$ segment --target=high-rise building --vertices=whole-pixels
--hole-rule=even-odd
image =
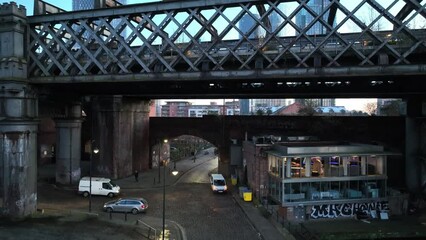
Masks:
[[[188,108],[191,107],[191,103],[186,101],[167,101],[166,104],[161,106],[161,116],[164,117],[188,117]]]
[[[274,11],[269,15],[269,19],[270,21],[271,27],[270,31],[272,32],[275,31],[284,20],[276,11]],[[275,36],[280,36],[280,37],[284,35],[284,30],[283,28],[275,34],[277,35]]]
[[[98,8],[105,7],[102,3],[101,5],[101,1],[97,0],[73,0],[72,3],[72,10],[74,11],[81,10],[85,10]],[[118,3],[122,5],[126,5],[127,4],[127,0],[114,0]]]
[[[304,7],[296,16],[296,25],[302,29],[309,25],[315,18],[315,17],[308,12]],[[320,14],[330,2],[329,0],[310,0],[307,4],[308,7],[312,9],[315,13]],[[326,34],[326,32],[327,28],[321,23],[318,21],[305,33],[308,35],[315,35]],[[328,16],[328,12],[322,16],[322,20],[327,21]]]
[[[255,99],[255,105],[267,106],[270,107],[285,106],[286,104],[286,99]]]
[[[93,0],[73,0],[72,3],[72,10],[74,11],[81,10],[94,9],[95,7],[95,1]]]
[[[250,15],[247,14],[243,16],[239,22],[239,29],[245,34],[249,32],[249,30],[253,28],[255,24],[256,24],[254,20]],[[251,34],[247,37],[251,39],[258,38],[262,35],[261,30],[263,29],[259,26],[258,26],[250,33]],[[254,14],[254,16],[258,18],[259,16],[258,14]],[[242,36],[239,37],[242,38]]]
[[[312,106],[313,107],[331,107],[335,106],[335,99],[296,99],[296,102],[300,103],[304,105],[308,104],[309,101]]]
[[[250,115],[250,99],[239,99],[240,107],[239,105],[240,110],[240,114],[243,115]]]
[[[106,7],[100,0],[73,0],[72,3],[72,9],[73,11],[84,10]],[[118,25],[120,20],[118,18],[117,20],[113,20],[111,23],[113,27],[119,26]],[[127,0],[115,0],[118,4],[125,5],[127,4]],[[124,30],[119,34],[124,37],[127,36],[126,31],[127,30]],[[89,37],[89,33],[85,32],[82,37],[88,38]]]

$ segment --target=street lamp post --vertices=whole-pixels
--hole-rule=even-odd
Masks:
[[[163,216],[161,217],[163,217],[162,221],[163,219],[162,239],[164,240],[165,238],[165,207],[166,197],[165,199],[166,193],[166,174],[167,158],[163,160]],[[175,177],[178,173],[178,172],[176,169],[176,165],[174,165],[174,169],[173,169],[172,173]],[[169,141],[166,139],[165,138],[164,143],[166,143]]]
[[[92,140],[90,155],[89,172],[89,212],[91,212],[91,205],[92,187],[92,169],[93,153],[96,154],[99,152],[99,149],[95,147],[94,149],[93,146],[94,140],[93,142]]]
[[[166,171],[165,170],[166,166],[164,161],[163,163],[163,220],[162,218],[163,222],[163,228],[162,239],[164,240],[165,238],[165,193],[166,195],[165,186],[165,175]]]
[[[160,169],[160,161],[161,157],[162,145],[161,141],[158,141],[158,181],[156,182],[160,183],[161,180],[159,179],[161,179],[160,174],[161,170]]]

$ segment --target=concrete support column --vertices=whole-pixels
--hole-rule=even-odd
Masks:
[[[406,129],[405,160],[406,160],[405,167],[406,181],[407,187],[410,192],[416,192],[420,190],[421,178],[421,168],[420,159],[421,151],[420,147],[421,137],[421,121],[419,117],[423,116],[422,115],[422,109],[423,105],[422,100],[417,98],[411,99],[406,99],[406,107],[407,105],[406,114]]]
[[[20,218],[31,214],[36,211],[37,203],[37,153],[36,149],[37,137],[37,122],[33,121],[20,121],[16,122],[6,121],[0,121],[0,153],[1,158],[0,165],[0,215],[7,216],[14,218],[16,217]]]
[[[361,175],[368,175],[367,157],[368,156],[363,156],[359,157],[361,158]]]
[[[28,83],[27,77],[26,50],[27,46],[26,39],[26,10],[24,6],[19,6],[13,2],[9,4],[3,3],[0,7],[0,58],[0,172],[0,215],[12,218],[22,218],[35,212],[37,208],[37,161],[38,97],[36,93]]]
[[[82,120],[77,118],[78,119],[55,119],[56,125],[56,182],[63,184],[74,184],[78,182],[81,177],[81,169],[80,165],[81,157],[81,128]]]
[[[311,177],[312,173],[311,168],[311,159],[310,157],[306,157],[304,158],[305,162],[305,177]],[[301,172],[300,173],[301,175]]]
[[[93,160],[92,167],[92,173],[98,176],[103,176],[113,178],[119,178],[126,177],[133,174],[134,170],[142,171],[149,169],[149,107],[150,101],[142,100],[137,98],[118,96],[104,96],[92,98],[92,118],[93,136],[92,138],[99,147],[99,152]]]
[[[287,158],[286,163],[286,172],[285,176],[286,178],[290,178],[292,177],[291,174],[291,158]]]
[[[349,164],[349,158],[348,156],[344,156],[343,158],[342,156],[343,173],[343,176],[348,176]]]

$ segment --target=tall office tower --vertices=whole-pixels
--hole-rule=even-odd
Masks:
[[[302,29],[309,25],[313,21],[315,17],[308,12],[304,7],[296,16],[296,25]],[[331,4],[329,0],[310,0],[307,4],[308,7],[312,9],[315,13],[319,14],[326,8],[327,4]],[[308,35],[319,35],[327,33],[327,28],[321,23],[317,21],[306,33]],[[316,106],[335,106],[335,99],[308,99]],[[328,13],[325,13],[322,18],[324,21],[328,21]],[[305,104],[305,101],[302,99],[298,99],[299,103]],[[333,26],[337,25],[334,21]]]
[[[296,25],[300,27],[302,29],[309,25],[314,19],[315,17],[308,12],[304,7],[296,16]],[[330,4],[330,0],[310,0],[307,4],[308,7],[318,14],[320,14],[327,5],[328,4]],[[326,29],[323,24],[317,21],[306,33],[308,35],[315,35],[326,34]],[[327,13],[323,15],[322,19],[327,22],[328,14],[328,13]],[[332,25],[336,25],[335,23]]]
[[[72,3],[72,9],[73,11],[80,10],[94,9],[95,3],[95,1],[93,0],[73,0]]]
[[[102,5],[100,0],[73,0],[72,3],[72,7],[73,11],[81,10],[85,10],[99,8],[104,7],[104,5],[103,3]],[[122,5],[126,5],[127,4],[127,0],[117,0],[115,1]]]
[[[276,12],[274,10],[269,16],[270,23],[271,25],[271,29],[270,29],[272,32],[276,30],[278,27],[283,21],[282,17]],[[277,34],[277,36],[282,36],[281,33],[282,30],[280,30]]]
[[[254,27],[255,23],[255,22],[251,16],[247,14],[243,16],[239,22],[239,29],[244,33],[248,33],[250,29]],[[251,34],[247,37],[251,39],[255,38],[259,38],[262,34],[262,30],[260,26],[257,26],[251,33]],[[259,15],[258,14],[254,14],[258,19]],[[240,40],[242,38],[241,34],[240,36]]]
[[[106,1],[102,2],[101,0],[73,0],[72,3],[72,9],[73,11],[84,10],[106,7],[105,4]],[[111,23],[113,27],[115,27],[119,24],[120,20],[118,18],[117,20],[113,20]],[[126,5],[127,4],[127,0],[114,0],[118,3],[122,5]],[[120,35],[124,37],[126,37],[127,36],[126,31],[127,30],[123,30]],[[83,37],[88,38],[89,34],[84,32]]]
[[[243,115],[250,115],[250,100],[248,99],[239,99],[240,107],[239,105],[240,110],[240,114]]]

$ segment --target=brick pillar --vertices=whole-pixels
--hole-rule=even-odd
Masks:
[[[104,96],[92,98],[92,113],[93,139],[99,148],[99,152],[93,160],[92,171],[94,175],[108,177],[116,179],[130,176],[135,170],[142,171],[149,168],[149,101],[129,97],[117,96]]]
[[[420,118],[423,114],[422,113],[423,103],[421,99],[416,98],[410,99],[406,99],[406,103],[407,107],[406,112],[406,118],[405,151],[405,155],[406,185],[410,192],[417,192],[420,190],[421,182],[421,158],[420,160],[421,152],[421,129],[422,119]]]

